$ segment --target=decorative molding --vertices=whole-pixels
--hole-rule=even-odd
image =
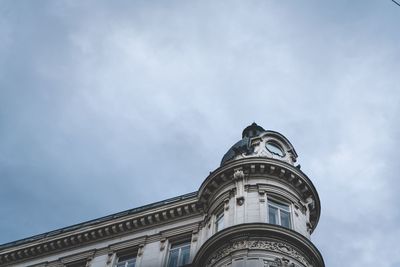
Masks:
[[[197,252],[193,260],[193,266],[210,266],[208,265],[224,262],[235,255],[246,255],[253,250],[255,254],[263,254],[262,251],[266,251],[265,256],[267,258],[273,255],[292,259],[295,267],[299,267],[298,264],[309,267],[325,267],[324,262],[319,250],[312,244],[313,243],[298,232],[280,226],[262,223],[244,223],[228,227],[218,232],[205,241]],[[230,256],[225,259],[220,260],[226,256]],[[292,267],[290,264],[288,267]],[[234,253],[236,251],[239,253]]]
[[[279,258],[274,258],[276,259],[272,261],[270,260],[264,260],[264,265],[267,267],[282,267],[282,260]]]
[[[296,260],[308,267],[312,265],[308,262],[302,254],[291,246],[287,244],[280,242],[264,240],[249,240],[243,239],[241,240],[236,240],[220,248],[211,255],[206,262],[207,262],[207,266],[213,266],[216,262],[225,257],[229,256],[232,252],[240,250],[263,250],[281,254],[283,254]],[[289,262],[289,260],[286,261]]]
[[[108,254],[106,263],[107,265],[111,264],[111,263],[113,259],[115,254],[114,253],[110,251]]]
[[[160,241],[160,251],[163,251],[165,248],[167,239],[166,238],[162,238]]]
[[[234,169],[233,179],[236,180],[243,179],[245,176],[242,168],[237,168],[239,169]]]
[[[167,239],[181,235],[188,235],[199,228],[199,223],[196,222],[196,223],[189,224],[184,226],[174,228],[166,230],[160,232],[160,234],[163,238],[167,238]]]
[[[65,267],[62,263],[58,261],[53,261],[55,262],[49,262],[47,266],[46,264],[46,267]]]
[[[76,261],[85,260],[90,261],[94,256],[96,252],[96,250],[89,250],[91,251],[87,251],[80,253],[79,253],[72,255],[67,256],[59,259],[60,262],[64,264],[66,264],[71,263]]]
[[[192,241],[191,239],[192,243],[193,243],[197,242],[199,233],[199,230],[198,229],[194,229],[192,232]]]
[[[229,210],[229,200],[231,199],[227,198],[225,199],[224,200],[224,210],[227,210],[225,211]]]
[[[243,205],[245,200],[243,196],[239,196],[241,197],[237,197],[236,200],[237,205],[242,206]]]
[[[309,210],[310,222],[313,232],[318,222],[320,214],[320,202],[318,194],[310,179],[300,170],[292,165],[276,159],[266,158],[253,158],[255,157],[233,160],[220,167],[210,174],[202,184],[198,192],[199,202],[200,206],[204,208],[205,212],[209,210],[216,200],[220,195],[221,190],[225,188],[229,188],[229,184],[236,180],[266,177],[269,179],[278,181],[286,185],[293,190],[292,196],[286,195],[290,198],[293,198],[294,202],[303,201],[307,201]],[[250,185],[245,189],[251,191],[256,189]],[[263,188],[258,188],[260,193]],[[297,197],[292,197],[294,192]]]
[[[207,209],[208,216],[209,216],[215,213],[215,210],[220,209],[222,205],[223,206],[228,208],[229,210],[229,206],[230,205],[226,205],[226,201],[228,201],[228,204],[229,204],[229,199],[233,197],[235,195],[236,189],[237,188],[233,187],[235,185],[231,185],[231,186],[221,188],[217,189],[221,192],[219,193],[214,193],[213,198],[210,202],[210,204]]]
[[[80,247],[84,245],[99,241],[113,238],[147,228],[160,224],[171,223],[181,219],[201,214],[201,210],[197,208],[198,197],[184,200],[163,206],[140,213],[125,216],[121,218],[108,220],[103,223],[89,227],[82,227],[66,233],[61,233],[50,238],[45,237],[41,239],[7,248],[0,252],[0,266],[7,266],[15,263],[66,250]]]
[[[138,249],[137,253],[138,257],[142,256],[144,249],[144,244],[140,244],[138,245]]]
[[[28,267],[48,267],[49,266],[49,262],[47,260],[46,262],[39,263],[37,264],[31,265]]]
[[[109,246],[109,251],[114,253],[122,250],[127,249],[134,247],[138,247],[139,245],[143,245],[145,244],[147,240],[147,236],[143,236],[143,237],[133,239],[117,243],[113,244]]]

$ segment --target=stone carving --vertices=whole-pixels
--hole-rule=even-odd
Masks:
[[[286,244],[279,242],[263,240],[237,240],[222,247],[212,254],[209,258],[207,262],[207,266],[212,266],[216,262],[221,259],[227,256],[233,252],[237,250],[250,249],[258,249],[281,253],[292,258],[297,260],[306,266],[311,266],[305,258],[296,250],[290,246]],[[274,265],[277,266],[283,266],[281,261],[280,265]]]
[[[235,169],[234,172],[233,177],[235,180],[239,179],[243,179],[244,177],[244,173],[242,169]]]
[[[244,203],[244,197],[242,196],[240,197],[239,197],[236,199],[237,203],[237,205],[242,206]]]
[[[142,256],[142,255],[144,251],[144,244],[140,244],[138,247],[137,257],[138,255],[139,257]]]
[[[226,198],[224,201],[224,208],[225,210],[229,210],[229,198]]]
[[[282,263],[281,259],[277,258],[273,261],[269,260],[264,260],[264,267],[282,267]]]
[[[160,241],[160,251],[163,251],[165,249],[166,243],[166,238],[162,238]]]
[[[111,251],[109,252],[108,252],[106,264],[107,264],[108,267],[109,263],[110,265],[113,259],[114,253],[115,252]]]
[[[198,229],[194,229],[192,232],[192,241],[193,243],[197,242],[198,238],[199,231]]]
[[[257,142],[252,143],[253,152],[251,156],[263,156],[265,153],[264,145],[261,144],[264,144],[260,142],[260,140]]]
[[[84,266],[89,267],[91,264],[92,259],[93,261],[93,256],[94,255],[90,256],[87,258],[86,265]]]

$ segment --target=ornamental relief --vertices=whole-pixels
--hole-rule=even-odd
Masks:
[[[274,261],[270,260],[264,260],[264,267],[282,267],[282,261],[278,258],[277,257]]]
[[[223,258],[229,255],[233,252],[238,250],[249,249],[258,249],[265,250],[277,253],[281,253],[294,259],[308,267],[312,266],[299,252],[290,246],[286,244],[278,242],[262,240],[238,240],[223,246],[210,256],[207,262],[207,266],[211,266],[218,261]],[[285,265],[281,264],[276,266],[295,266],[294,264],[290,265],[285,264]]]
[[[298,265],[285,258],[279,259],[281,258],[275,258],[275,260],[264,260],[263,265],[263,267],[300,267],[300,265]]]

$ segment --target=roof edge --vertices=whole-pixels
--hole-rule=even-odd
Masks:
[[[135,214],[140,212],[149,210],[153,208],[157,208],[169,204],[192,198],[197,197],[198,190],[193,192],[189,193],[175,197],[152,203],[141,206],[131,209],[119,212],[98,218],[72,225],[61,228],[47,232],[20,239],[2,244],[0,244],[0,252],[5,249],[15,246],[17,246],[25,244],[45,238],[50,237],[56,236],[60,234],[68,233],[83,227],[91,226],[113,220],[114,219],[122,218],[125,216]]]

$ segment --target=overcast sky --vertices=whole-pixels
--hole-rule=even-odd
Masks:
[[[400,7],[389,0],[363,1],[267,1],[0,1],[0,243],[4,243],[197,190],[210,171],[218,167],[221,159],[230,146],[240,139],[243,128],[254,121],[267,129],[279,131],[289,139],[296,149],[302,169],[313,181],[321,197],[322,215],[311,239],[320,250],[328,267],[400,267],[400,167],[398,159],[400,128]]]

